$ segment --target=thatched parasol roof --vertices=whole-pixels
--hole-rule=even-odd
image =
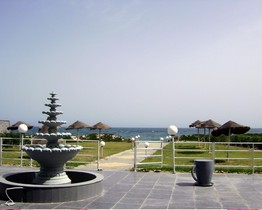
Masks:
[[[17,130],[19,126],[19,125],[23,124],[27,125],[28,129],[34,128],[33,127],[33,126],[26,123],[22,121],[20,121],[16,122],[16,123],[12,125],[7,128],[9,130]]]

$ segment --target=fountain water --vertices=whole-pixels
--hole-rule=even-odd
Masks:
[[[39,145],[41,144],[24,146],[22,149],[27,153],[29,157],[37,161],[40,165],[40,172],[33,171],[10,174],[6,174],[0,177],[0,199],[4,200],[11,196],[13,201],[27,202],[60,202],[84,199],[98,195],[102,192],[102,184],[103,176],[99,174],[80,171],[65,171],[64,168],[65,163],[74,157],[82,148],[81,146],[60,144],[59,139],[72,134],[68,133],[61,133],[57,132],[58,127],[67,122],[58,120],[57,119],[57,115],[64,113],[61,111],[57,111],[56,108],[62,105],[55,102],[59,100],[53,91],[50,98],[49,96],[50,103],[44,105],[51,108],[49,111],[43,111],[43,114],[48,115],[47,120],[39,122],[48,128],[47,132],[42,132],[35,134],[47,140],[46,145]],[[9,195],[6,194],[9,189]]]

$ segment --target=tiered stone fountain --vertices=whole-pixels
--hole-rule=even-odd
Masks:
[[[66,123],[66,121],[57,120],[57,115],[64,113],[61,111],[57,111],[56,108],[62,105],[55,102],[59,100],[53,91],[50,98],[49,96],[50,103],[44,105],[50,108],[50,111],[45,111],[42,113],[48,115],[47,120],[38,122],[49,128],[47,132],[42,132],[35,134],[47,140],[46,145],[39,145],[41,144],[24,146],[22,149],[27,153],[29,157],[37,161],[40,165],[40,172],[26,172],[11,174],[6,174],[0,178],[0,199],[7,199],[6,190],[10,191],[9,193],[13,200],[27,202],[60,202],[84,199],[100,194],[102,190],[102,184],[103,176],[99,174],[80,171],[64,171],[64,167],[65,163],[74,157],[82,148],[81,146],[60,144],[58,139],[62,139],[65,136],[72,135],[69,133],[61,133],[57,131],[60,126]]]
[[[29,157],[37,161],[40,165],[40,171],[32,182],[38,184],[66,184],[71,182],[67,175],[64,171],[64,165],[67,161],[72,159],[82,148],[81,146],[75,146],[60,144],[59,145],[58,140],[62,138],[66,135],[72,135],[69,133],[61,133],[57,132],[57,128],[66,123],[66,121],[57,120],[57,115],[62,114],[62,111],[56,111],[56,108],[62,105],[55,102],[59,99],[55,95],[55,93],[50,93],[51,97],[47,99],[51,101],[49,104],[45,104],[45,106],[50,107],[50,111],[43,111],[42,113],[48,115],[47,120],[38,122],[48,127],[48,133],[37,133],[37,136],[41,136],[47,140],[47,144],[43,146],[44,145],[32,145],[23,147],[23,150],[27,153]]]

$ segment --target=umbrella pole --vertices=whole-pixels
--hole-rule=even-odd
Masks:
[[[211,151],[211,146],[210,148],[211,144],[210,146],[210,140],[211,132],[210,131],[211,129],[209,127],[209,147],[208,145],[209,149],[209,154]]]
[[[77,129],[77,144],[78,146],[79,134],[79,129]]]
[[[198,132],[198,146],[200,146],[200,137],[199,128],[197,128]]]
[[[203,141],[205,142],[204,145],[204,149],[206,149],[206,128],[204,128],[204,134]]]
[[[230,144],[231,128],[230,130],[229,128],[228,138],[227,151],[227,161],[229,161],[229,150],[228,152]]]
[[[101,129],[99,129],[99,141],[101,141]]]

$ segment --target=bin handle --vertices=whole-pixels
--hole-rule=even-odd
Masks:
[[[195,170],[196,166],[193,166],[191,170],[191,174],[193,178],[197,183],[198,181],[198,180],[195,174]]]

